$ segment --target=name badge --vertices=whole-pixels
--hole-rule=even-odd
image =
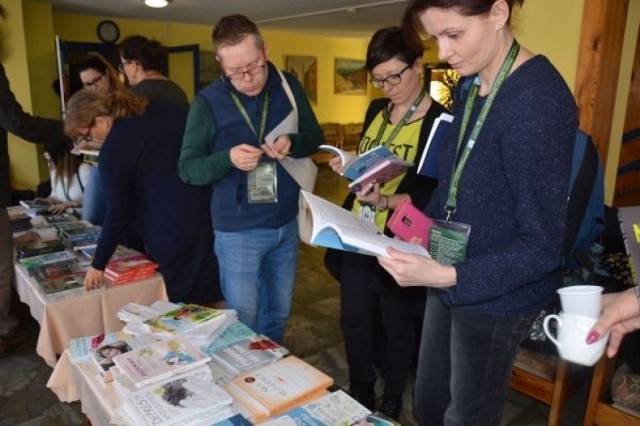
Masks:
[[[257,203],[277,203],[277,164],[273,161],[261,161],[255,169],[247,173],[248,202],[252,204]]]
[[[467,224],[456,222],[440,220],[434,220],[434,223],[430,229],[429,233],[430,237],[429,252],[433,259],[443,264],[450,265],[458,263],[466,259],[466,252],[471,226]]]

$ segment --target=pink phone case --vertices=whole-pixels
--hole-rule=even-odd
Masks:
[[[430,229],[433,224],[433,220],[431,219],[414,206],[407,200],[403,200],[397,207],[389,219],[387,225],[396,236],[405,241],[409,241],[414,237],[421,239],[423,247],[428,249],[429,245],[429,241]]]

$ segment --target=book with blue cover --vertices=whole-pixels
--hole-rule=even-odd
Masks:
[[[440,150],[444,142],[449,135],[453,120],[453,116],[443,112],[438,118],[436,118],[433,124],[418,166],[418,174],[424,176],[437,179],[438,175],[437,164]]]

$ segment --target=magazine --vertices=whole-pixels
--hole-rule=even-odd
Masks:
[[[413,165],[413,163],[405,161],[390,151],[389,149],[382,145],[361,154],[357,156],[348,152],[331,145],[320,145],[319,149],[329,152],[340,157],[343,165],[341,175],[350,180],[349,188],[353,192],[357,192],[370,183],[384,183],[400,175]]]
[[[380,233],[374,223],[356,216],[350,212],[326,200],[305,191],[301,191],[301,205],[299,217],[300,239],[307,244],[377,256],[387,256],[387,248],[391,247],[403,252],[429,256],[427,250],[421,246],[389,237]]]

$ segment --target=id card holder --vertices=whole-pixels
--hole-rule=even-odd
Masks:
[[[277,164],[273,161],[261,161],[255,169],[247,173],[248,203],[252,204],[263,203],[277,203]]]
[[[429,232],[430,236],[429,252],[433,259],[445,265],[452,265],[466,260],[466,252],[471,226],[463,223],[443,220],[433,220],[433,224]]]

